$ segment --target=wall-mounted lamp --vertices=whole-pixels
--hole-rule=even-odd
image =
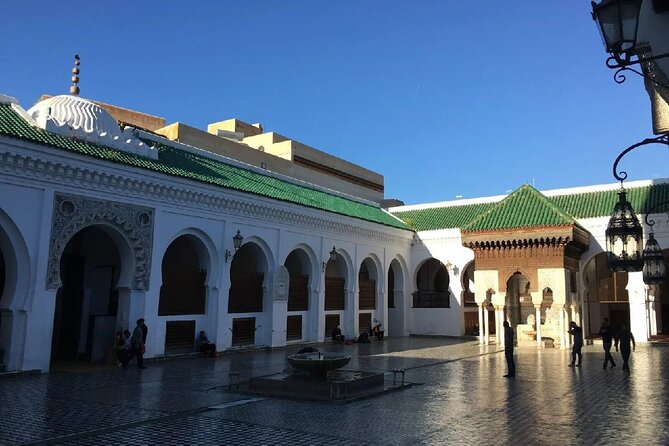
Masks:
[[[240,232],[239,229],[236,234],[233,238],[233,245],[236,253],[243,243],[243,237]],[[227,249],[225,251],[225,261],[227,264],[232,257],[233,253]]]
[[[624,82],[626,78],[621,72],[625,70],[630,70],[660,85],[657,81],[649,78],[643,73],[628,67],[633,65],[668,57],[669,53],[651,56],[646,54],[642,45],[637,40],[637,34],[642,0],[603,0],[598,4],[592,1],[592,17],[596,22],[605,45],[606,50],[610,55],[606,62],[607,67],[617,70],[613,79],[618,83]]]
[[[446,262],[445,267],[449,273],[451,273],[455,275],[458,275],[459,271],[459,269],[449,261]]]
[[[414,233],[412,239],[412,241],[411,246],[415,246],[419,244],[420,240],[420,239],[417,233]]]
[[[322,270],[324,273],[329,262],[336,262],[337,256],[336,249],[333,245],[333,249],[330,251],[328,260],[323,262],[322,263]]]

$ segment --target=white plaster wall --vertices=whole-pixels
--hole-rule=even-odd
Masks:
[[[465,269],[468,263],[474,259],[473,251],[462,246],[460,229],[446,229],[435,231],[426,231],[418,233],[420,240],[412,250],[412,259],[409,285],[410,291],[407,296],[408,306],[412,306],[412,293],[417,290],[416,281],[418,270],[425,261],[431,258],[435,258],[445,265],[449,262],[453,267],[449,274],[450,308],[435,308],[431,309],[417,308],[410,308],[410,323],[409,330],[410,334],[431,335],[459,336],[464,333],[464,318],[463,314],[461,274]]]
[[[637,38],[637,43],[648,42],[651,46],[653,55],[665,54],[669,53],[669,13],[655,13],[653,9],[652,0],[645,0],[642,4],[640,14]],[[669,76],[669,59],[666,58],[657,60],[658,65],[662,68],[665,73]]]
[[[147,291],[120,290],[118,317],[132,330],[136,319],[143,316],[149,328],[146,357],[164,354],[165,322],[169,320],[196,320],[196,331],[205,329],[222,350],[232,345],[230,329],[233,316],[244,318],[245,314],[227,315],[230,263],[225,262],[225,249],[233,251],[232,238],[239,229],[247,242],[252,241],[261,245],[267,254],[266,293],[263,313],[247,314],[257,318],[257,344],[277,346],[285,345],[286,305],[272,301],[272,274],[297,245],[305,246],[312,254],[312,293],[317,293],[317,304],[310,309],[305,341],[324,340],[323,277],[321,265],[334,245],[347,267],[347,306],[342,316],[351,335],[357,330],[357,273],[364,257],[373,256],[378,267],[378,291],[382,294],[386,286],[388,267],[393,258],[402,259],[402,266],[408,263],[412,233],[326,212],[157,174],[83,157],[45,147],[0,138],[0,152],[10,151],[36,159],[55,163],[88,172],[86,176],[68,182],[52,177],[31,175],[4,170],[0,178],[0,207],[19,229],[30,254],[32,272],[25,301],[27,310],[14,319],[24,318],[23,328],[10,334],[14,348],[10,353],[9,370],[38,369],[48,371],[56,290],[45,290],[54,191],[64,193],[155,208],[154,231],[150,279]],[[208,280],[207,313],[203,315],[157,316],[163,255],[171,242],[183,233],[202,234],[211,256]],[[97,175],[117,175],[125,178],[162,185],[174,191],[184,190],[221,196],[250,204],[244,208],[226,211],[204,207],[192,201],[177,202],[145,193],[147,189],[126,190],[89,181]],[[253,206],[263,206],[296,216],[294,221],[274,221],[253,216]],[[374,318],[388,319],[384,297],[382,306],[374,311]],[[326,228],[302,224],[306,220],[326,223]],[[408,315],[406,307],[395,310]],[[405,304],[410,306],[410,299],[405,297]],[[404,285],[412,282],[405,276]]]

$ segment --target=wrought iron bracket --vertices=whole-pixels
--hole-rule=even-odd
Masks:
[[[635,60],[630,59],[632,57],[629,53],[625,53],[622,57],[620,53],[611,53],[612,55],[607,58],[606,65],[608,68],[616,70],[613,77],[616,83],[621,84],[625,82],[627,78],[623,73],[625,71],[630,71],[659,86],[665,88],[669,88],[669,86],[661,83],[654,79],[648,76],[643,72],[630,67],[631,66],[667,57],[669,57],[669,53],[658,55],[657,56],[641,57]]]
[[[634,144],[621,152],[616,159],[613,165],[613,174],[616,179],[622,183],[626,179],[628,175],[625,171],[620,171],[618,174],[618,165],[621,159],[628,153],[634,149],[638,147],[647,145],[652,144],[663,144],[669,147],[669,134],[664,134],[653,138],[647,138],[640,142]]]
[[[651,232],[652,232],[655,221],[651,219],[648,218],[650,214],[652,214],[654,210],[659,209],[659,208],[664,206],[669,205],[669,200],[655,204],[645,212],[644,218],[645,222],[650,228]]]

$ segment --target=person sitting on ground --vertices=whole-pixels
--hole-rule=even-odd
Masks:
[[[372,334],[379,340],[383,339],[384,335],[384,330],[382,329],[382,325],[380,322],[372,328]]]
[[[215,343],[211,343],[208,338],[205,331],[201,330],[197,342],[198,350],[204,353],[208,353],[211,357],[215,357],[217,353]]]
[[[336,343],[343,343],[345,339],[339,326],[337,326],[332,330],[331,335],[331,339]]]
[[[367,332],[366,330],[361,332],[357,339],[357,343],[370,343],[371,341],[370,342],[368,331]]]

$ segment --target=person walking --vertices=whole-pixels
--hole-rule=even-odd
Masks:
[[[582,362],[582,355],[581,351],[583,344],[583,335],[581,327],[577,325],[575,321],[571,321],[569,324],[570,327],[569,332],[573,337],[572,360],[568,367],[580,367]],[[575,360],[578,359],[578,362]]]
[[[504,377],[509,378],[515,377],[515,364],[513,355],[514,343],[514,335],[513,330],[510,326],[509,322],[505,320],[503,324],[504,328],[504,333],[505,355],[506,360],[507,364],[508,372]]]
[[[611,364],[611,368],[616,367],[614,360],[610,352],[614,336],[614,332],[612,327],[610,326],[608,318],[603,318],[603,322],[600,329],[599,333],[601,337],[605,354],[603,368],[606,370],[609,360]]]
[[[625,325],[621,325],[620,331],[618,333],[615,340],[615,347],[617,352],[619,349],[623,359],[623,371],[629,374],[630,371],[628,362],[629,362],[630,353],[635,350],[635,340],[633,335]],[[630,350],[630,342],[631,343],[631,352]]]
[[[148,327],[146,327],[145,320],[141,318],[136,321],[136,326],[131,337],[131,346],[130,353],[127,355],[126,360],[123,364],[124,369],[127,368],[127,364],[133,357],[137,357],[137,365],[141,370],[146,368],[143,363],[143,356],[145,349],[146,336],[148,332]]]

